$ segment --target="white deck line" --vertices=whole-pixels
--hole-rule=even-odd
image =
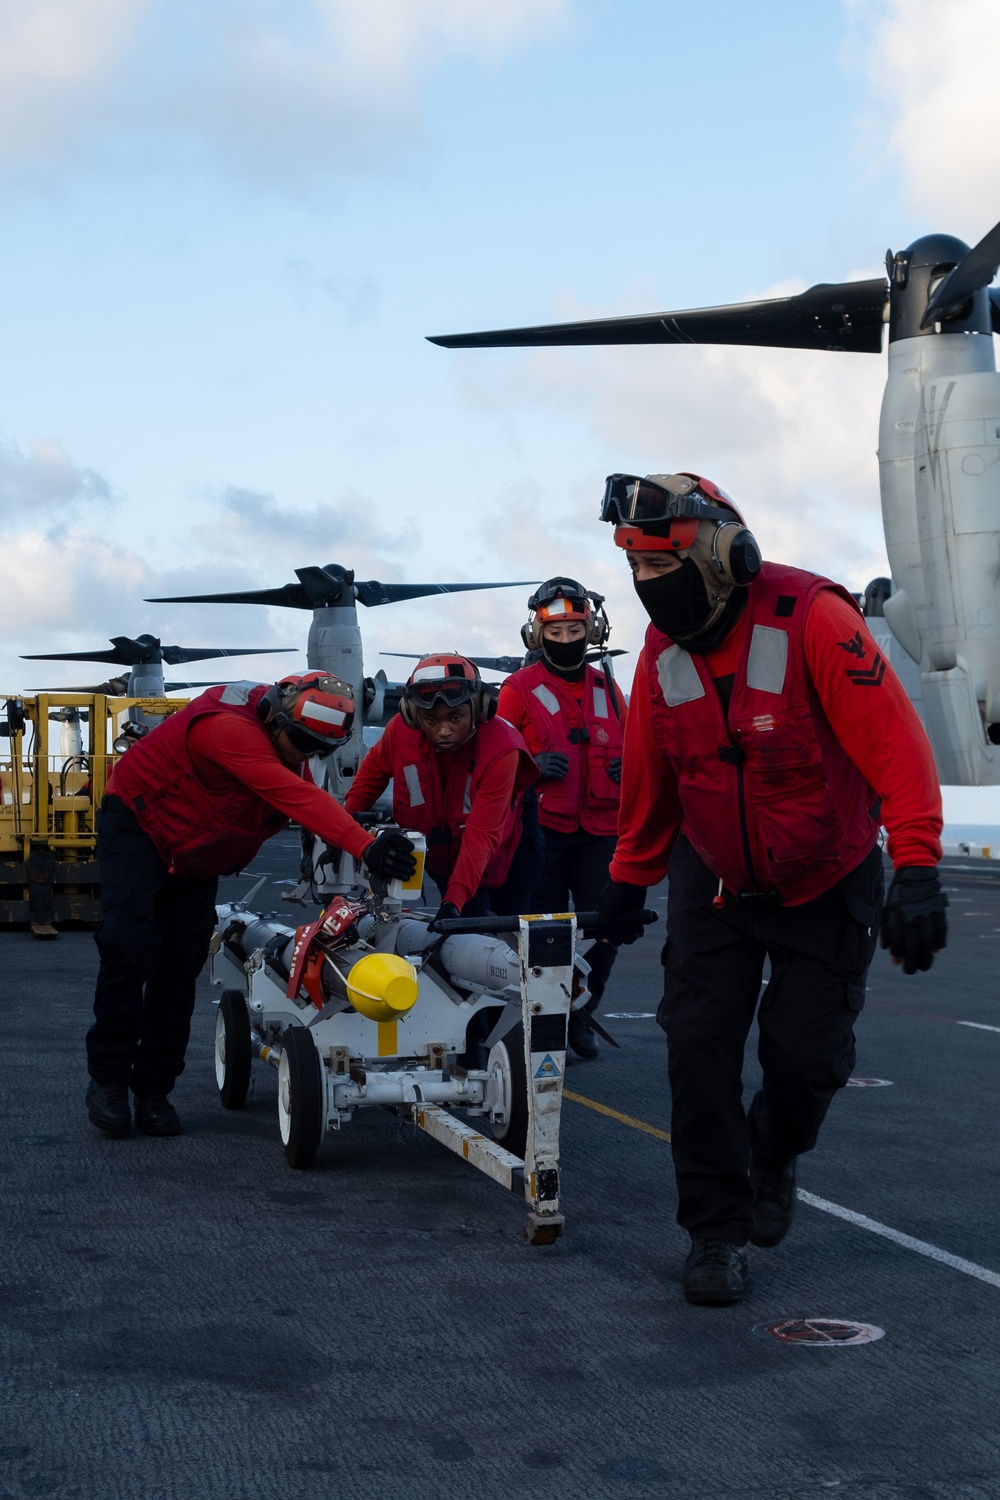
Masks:
[[[996,1026],[988,1025],[984,1023],[977,1023],[969,1021],[958,1021],[956,1024],[976,1029],[980,1029],[996,1033],[1000,1033],[1000,1027]]]
[[[891,1241],[995,1287],[1000,1288],[1000,1274],[972,1262],[956,1256],[936,1246],[900,1232],[866,1216],[799,1189],[796,1194],[800,1201]]]

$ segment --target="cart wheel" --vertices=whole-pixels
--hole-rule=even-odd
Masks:
[[[252,1047],[249,1013],[246,1000],[242,992],[237,990],[224,990],[221,996],[217,1014],[215,1045],[215,1071],[221,1101],[224,1108],[231,1110],[241,1109],[245,1105],[251,1081]]]
[[[527,1071],[525,1058],[523,1025],[519,1022],[490,1050],[487,1067],[490,1078],[488,1087],[502,1105],[504,1120],[491,1122],[492,1136],[511,1153],[523,1159],[526,1149],[529,1117]]]
[[[303,1026],[288,1027],[282,1037],[282,1052],[278,1072],[278,1103],[279,1125],[286,1159],[291,1168],[302,1169],[311,1165],[324,1134],[325,1121],[323,1064],[311,1035]]]

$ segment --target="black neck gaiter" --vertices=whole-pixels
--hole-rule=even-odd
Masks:
[[[680,567],[646,580],[633,579],[636,593],[653,625],[672,639],[679,640],[696,632],[699,625],[707,619],[710,609],[705,583],[696,565],[689,559],[684,558]]]
[[[545,665],[559,676],[572,680],[580,679],[584,671],[587,642],[585,638],[568,642],[544,640],[542,648]]]
[[[680,568],[644,581],[634,580],[635,591],[654,626],[693,654],[704,654],[720,644],[742,612],[747,600],[747,590],[741,587],[734,587],[718,617],[705,629],[704,624],[711,612],[705,585],[697,566],[691,559],[683,558]]]

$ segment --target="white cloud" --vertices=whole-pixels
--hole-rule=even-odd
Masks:
[[[280,168],[291,178],[312,165],[337,166],[366,159],[381,137],[412,121],[415,90],[425,71],[451,55],[492,63],[557,31],[566,23],[573,0],[357,0],[222,0],[211,6],[189,0],[0,0],[0,158],[18,166],[78,148],[100,135],[123,130],[165,132],[206,141],[259,172]]]
[[[909,202],[918,213],[941,215],[943,222],[926,227],[960,235],[975,243],[991,225],[1000,196],[1000,117],[997,104],[996,61],[1000,48],[1000,9],[994,0],[844,0],[859,42],[852,55],[863,55],[873,97],[874,127],[888,144],[889,153],[903,170]]]
[[[79,466],[55,439],[37,438],[31,442],[26,453],[16,443],[0,441],[0,521],[11,530],[37,526],[40,512],[55,522],[61,522],[79,508],[94,502],[109,504],[112,500],[111,488],[106,478],[96,470]]]
[[[0,159],[21,161],[42,155],[62,143],[71,130],[91,121],[97,98],[119,64],[151,0],[0,0]]]

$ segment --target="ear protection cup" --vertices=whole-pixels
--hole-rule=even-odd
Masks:
[[[276,684],[269,687],[258,702],[256,711],[259,718],[266,726],[270,727],[275,724],[276,719],[282,712],[281,708],[282,696],[280,687]],[[285,727],[279,723],[278,728]]]
[[[724,582],[730,585],[744,587],[752,583],[762,569],[762,556],[758,545],[753,535],[746,527],[734,522],[721,525],[717,528],[712,545],[713,561]]]
[[[404,723],[411,729],[419,729],[420,725],[418,716],[414,707],[407,697],[404,692],[400,697],[399,708],[400,715]]]
[[[498,705],[498,691],[485,686],[471,696],[474,723],[479,724],[487,722],[496,716]]]

